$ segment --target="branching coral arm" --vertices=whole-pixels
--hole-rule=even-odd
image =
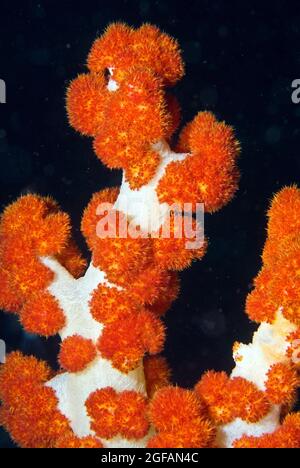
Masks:
[[[300,384],[299,374],[300,350],[299,316],[300,226],[299,220],[300,198],[300,190],[294,186],[284,188],[274,198],[268,213],[268,236],[263,253],[263,266],[255,281],[255,287],[247,299],[246,310],[250,318],[260,324],[249,345],[235,343],[233,347],[233,356],[236,364],[230,376],[223,372],[207,371],[195,387],[194,393],[198,399],[198,418],[209,416],[210,422],[215,429],[214,446],[221,447],[252,448],[300,448],[300,422],[299,413],[290,413],[295,402],[297,389]],[[192,446],[196,434],[198,447],[212,431],[202,433],[198,428],[199,421],[191,422],[186,419],[187,404],[183,395],[179,404],[182,412],[177,413],[175,429],[171,429],[163,422],[171,420],[174,410],[168,402],[176,399],[176,388],[169,387],[157,392],[150,406],[151,420],[159,432],[150,441],[148,446],[155,447],[166,444],[173,447]]]

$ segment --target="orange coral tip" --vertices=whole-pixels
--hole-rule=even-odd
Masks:
[[[59,362],[63,368],[70,372],[77,372],[81,371],[89,364],[93,361],[96,356],[96,350],[95,346],[91,340],[78,335],[73,335],[64,339],[61,345],[59,356]]]
[[[47,336],[55,335],[57,333],[62,329],[65,324],[65,316],[63,311],[60,307],[58,302],[48,291],[39,291],[26,302],[21,311],[20,315],[20,319],[26,331],[30,333],[36,333],[40,335]]]

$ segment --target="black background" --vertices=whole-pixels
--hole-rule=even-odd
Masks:
[[[300,106],[291,102],[291,82],[300,76],[300,9],[297,2],[275,0],[271,2],[194,0],[180,1],[163,0],[93,1],[0,1],[0,78],[5,80],[7,88],[7,104],[0,104],[0,200],[2,208],[23,193],[32,192],[51,195],[72,215],[76,238],[88,256],[86,247],[78,229],[82,212],[93,193],[106,186],[120,184],[120,172],[111,172],[101,165],[93,153],[90,139],[82,137],[68,126],[64,104],[65,91],[69,80],[85,70],[85,60],[92,42],[109,22],[121,20],[138,27],[142,22],[152,22],[179,40],[186,64],[186,75],[176,88],[183,111],[183,123],[189,120],[200,110],[208,109],[234,126],[242,147],[240,165],[242,176],[239,190],[234,200],[217,214],[205,216],[206,233],[210,240],[209,250],[205,258],[183,273],[181,295],[167,315],[168,336],[164,352],[173,371],[173,382],[184,387],[191,387],[205,370],[211,368],[230,371],[233,365],[231,347],[235,340],[248,342],[255,327],[244,313],[245,298],[260,267],[260,254],[265,240],[266,212],[271,195],[285,185],[299,182],[300,158]],[[54,365],[58,344],[56,339],[47,340],[24,333],[14,317],[0,313],[0,337],[6,341],[8,350],[19,349],[46,359]],[[0,434],[0,447],[12,446],[3,430]]]

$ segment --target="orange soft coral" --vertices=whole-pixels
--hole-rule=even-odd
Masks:
[[[168,300],[172,301],[176,298],[179,286],[179,281],[176,272],[172,272],[160,269],[156,264],[152,264],[136,275],[136,276],[131,283],[127,285],[127,292],[134,300],[140,303],[152,306],[160,301]]]
[[[179,279],[176,272],[170,271],[168,275],[168,279],[166,283],[161,285],[158,298],[153,302],[147,305],[148,309],[160,316],[163,316],[169,309],[171,305],[176,299],[179,293],[180,284],[179,283]]]
[[[111,360],[114,367],[124,372],[128,372],[136,367],[139,363],[145,352],[153,353],[155,354],[161,351],[163,346],[165,335],[163,324],[155,315],[148,311],[142,311],[137,314],[132,314],[128,317],[106,325],[100,338],[98,344],[98,348],[103,357]]]
[[[170,384],[170,380],[171,372],[168,366],[167,362],[165,358],[161,356],[146,356],[143,361],[144,365],[144,370],[146,383],[147,393],[149,397],[152,397],[157,390],[161,388]]]
[[[70,84],[67,94],[67,107],[70,124],[82,133],[95,137],[94,148],[97,155],[109,168],[126,168],[126,176],[132,188],[137,188],[148,182],[154,175],[160,161],[159,156],[152,150],[150,145],[160,139],[171,135],[175,130],[179,117],[179,108],[169,99],[166,105],[163,86],[174,84],[183,75],[183,66],[177,42],[154,26],[145,25],[136,30],[124,24],[117,23],[110,26],[101,38],[95,41],[88,58],[88,66],[91,72],[87,75],[80,75]],[[113,77],[117,84],[113,92],[107,85],[109,79]]]
[[[300,434],[300,413],[295,413],[287,416],[284,421],[282,425],[274,432],[270,434],[265,434],[259,437],[248,436],[244,436],[234,442],[234,447],[237,448],[299,448]]]
[[[206,242],[203,238],[203,232],[202,228],[194,219],[190,218],[188,220],[188,216],[175,213],[171,213],[170,217],[164,224],[156,237],[155,235],[153,241],[154,261],[161,269],[182,270],[188,267],[192,263],[193,259],[200,259],[204,256],[206,249]],[[193,243],[196,245],[192,248],[188,246]]]
[[[20,319],[26,331],[30,333],[36,333],[45,336],[49,336],[57,334],[62,329],[65,324],[65,317],[63,311],[60,307],[57,300],[47,291],[39,291],[26,302],[21,311],[20,315]]]
[[[60,351],[59,356],[59,362],[63,368],[70,372],[78,372],[84,369],[96,356],[96,350],[95,346],[91,340],[78,335],[73,335],[68,337],[62,342]]]
[[[98,74],[81,74],[71,82],[67,92],[67,111],[70,124],[78,131],[85,135],[91,136],[95,136],[97,132],[97,128],[102,124],[104,117],[105,105],[108,98],[108,91],[106,88],[106,84],[104,75]]]
[[[116,391],[112,387],[107,387],[96,391],[90,395],[85,404],[87,409],[87,411],[92,420],[91,427],[99,437],[107,438],[111,438],[118,434],[119,429],[116,417],[116,412],[118,404],[118,396]]]
[[[97,239],[97,233],[96,231],[98,222],[112,206],[116,200],[119,192],[119,187],[111,187],[113,188],[108,188],[95,193],[87,206],[84,211],[81,223],[81,229],[87,241],[89,246],[92,246],[94,241]]]
[[[27,195],[19,198],[17,201],[6,208],[1,219],[0,232],[5,239],[11,238],[23,244],[38,255],[53,255],[61,252],[69,237],[70,227],[70,221],[67,214],[59,211],[59,208],[55,202],[48,197],[42,197],[35,195]]]
[[[218,424],[222,424],[227,423],[234,418],[232,408],[230,405],[226,404],[226,391],[229,379],[225,372],[221,372],[207,371],[202,377],[195,387],[195,392],[206,405],[210,416],[213,421]]]
[[[55,441],[69,431],[70,427],[67,419],[57,410],[58,402],[51,387],[31,385],[27,388],[29,393],[24,392],[22,400],[18,402],[15,406],[3,407],[0,418],[2,423],[10,433],[13,439],[20,445],[25,448],[51,448],[55,446]]]
[[[266,415],[270,406],[263,392],[258,389],[252,382],[240,377],[236,377],[229,379],[224,372],[214,372],[210,371],[205,374],[195,388],[196,392],[203,400],[207,406],[208,411],[213,420],[218,424],[224,424],[229,422],[236,418],[240,418],[248,422],[256,422]]]
[[[148,443],[148,447],[153,448],[163,447],[172,448],[180,448],[205,447],[209,446],[214,437],[214,429],[212,425],[205,417],[205,411],[202,405],[193,392],[175,387],[164,387],[155,394],[150,406],[150,419],[158,431],[158,435],[154,436]]]
[[[300,324],[300,298],[299,294],[300,286],[300,282],[298,273],[300,266],[300,243],[299,234],[300,230],[298,217],[300,194],[300,190],[295,187],[286,187],[279,192],[274,198],[268,212],[268,238],[262,255],[263,261],[263,267],[254,282],[255,289],[248,295],[246,306],[246,310],[250,318],[258,322],[264,321],[272,323],[275,317],[277,310],[282,306],[282,313],[286,319],[298,325]]]
[[[230,403],[234,417],[240,418],[250,423],[256,422],[263,418],[268,413],[270,406],[263,391],[259,390],[253,383],[241,377],[235,377],[229,380],[227,391],[228,391],[227,398]]]
[[[22,241],[20,241],[13,239],[6,239],[3,246],[5,253],[2,258],[4,266],[9,273],[11,284],[17,295],[21,299],[23,303],[34,294],[47,288],[53,279],[53,272],[40,262],[40,260],[34,256],[32,251],[26,248]]]
[[[12,352],[7,357],[5,365],[1,366],[0,371],[0,398],[4,404],[10,406],[16,404],[22,397],[22,392],[26,392],[26,384],[40,384],[48,380],[51,376],[51,371],[45,362],[39,360],[32,356],[25,356],[18,352]]]
[[[141,236],[135,237],[131,236],[127,219],[123,213],[115,210],[111,210],[108,216],[98,222],[97,233],[98,237],[93,246],[93,261],[94,265],[104,270],[108,278],[108,280],[119,285],[123,286],[129,283],[136,276],[137,272],[142,270],[148,266],[152,258],[151,240]]]
[[[60,211],[58,206],[51,198],[34,195],[27,195],[21,197],[6,208],[1,218],[0,227],[0,240],[1,266],[6,278],[7,302],[8,298],[9,288],[16,293],[16,300],[23,302],[34,294],[46,288],[53,278],[53,273],[41,263],[40,256],[53,256],[61,254],[66,246],[70,241],[70,223],[68,215]]]
[[[238,174],[235,163],[239,152],[239,145],[234,136],[233,129],[223,122],[219,123],[211,112],[200,112],[184,130],[180,145],[187,151],[191,153],[185,160],[171,163],[167,168],[165,174],[160,181],[158,187],[158,195],[161,202],[184,204],[188,202],[193,203],[204,203],[206,211],[213,212],[225,205],[233,196],[237,188]]]
[[[101,72],[107,68],[121,70],[136,66],[151,69],[169,85],[173,84],[182,77],[184,70],[183,64],[177,42],[172,38],[166,34],[161,32],[158,28],[150,24],[146,24],[135,30],[125,24],[119,23],[112,23],[106,30],[103,36],[95,41],[88,58],[88,67],[93,72]]]
[[[87,261],[82,255],[79,248],[71,238],[64,248],[61,253],[56,255],[57,260],[68,270],[73,277],[77,279],[82,276],[85,270],[87,265]]]
[[[133,31],[134,30],[127,25],[122,23],[112,23],[105,31],[103,35],[100,38],[96,39],[89,54],[88,61],[88,68],[93,72],[102,72],[107,68],[119,66],[119,68],[127,68],[119,65],[127,62],[127,66],[134,64],[134,59],[130,53],[129,48],[132,43]]]
[[[0,287],[1,291],[0,304],[0,308],[5,310],[8,312],[12,312],[16,313],[20,311],[23,302],[21,297],[18,294],[16,288],[14,288],[11,280],[9,272],[4,268],[0,268]]]
[[[280,242],[285,237],[291,235],[295,235],[299,236],[300,226],[299,216],[300,204],[300,191],[295,185],[290,187],[285,187],[274,196],[273,200],[268,212],[268,237],[271,239],[275,239]]]
[[[66,435],[66,436],[59,438],[55,445],[55,448],[61,448],[66,449],[64,448],[72,449],[70,448],[81,449],[85,449],[89,448],[93,449],[98,448],[102,448],[103,446],[101,442],[97,439],[95,437],[89,436],[80,438],[75,436],[76,435]]]
[[[51,372],[47,365],[33,357],[24,356],[18,352],[14,352],[9,355],[6,363],[2,367],[0,371],[0,396],[2,403],[0,419],[3,424],[17,443],[23,447],[35,448],[46,447],[53,447],[57,438],[71,431],[67,420],[57,409],[58,401],[52,389],[42,384],[50,378]]]
[[[288,404],[292,402],[295,393],[298,386],[300,382],[298,377],[297,370],[290,365],[282,363],[278,363],[273,365],[269,370],[267,374],[266,389],[266,395],[269,401],[273,404]]]
[[[177,42],[156,27],[148,24],[136,29],[121,23],[114,23],[93,44],[87,60],[88,72],[80,75],[70,83],[66,98],[67,111],[70,124],[82,134],[93,137],[93,146],[97,156],[110,169],[124,169],[120,199],[118,188],[110,188],[95,194],[83,214],[81,228],[92,255],[91,264],[83,278],[86,264],[71,236],[69,218],[51,198],[32,195],[24,196],[5,210],[0,223],[0,282],[3,292],[0,304],[18,314],[26,330],[48,336],[64,330],[59,359],[60,365],[67,371],[48,381],[53,376],[42,364],[17,354],[12,356],[0,377],[0,389],[3,406],[0,417],[17,442],[23,447],[91,448],[103,446],[97,438],[109,439],[117,436],[130,440],[141,440],[149,431],[147,396],[153,397],[149,412],[151,421],[159,432],[150,439],[149,447],[212,447],[215,431],[212,420],[217,422],[222,418],[242,417],[247,421],[253,421],[264,413],[269,404],[255,387],[244,379],[229,379],[223,374],[215,380],[223,382],[228,401],[219,395],[220,389],[212,390],[213,400],[208,402],[207,389],[212,384],[199,384],[194,391],[168,387],[170,374],[165,359],[154,355],[162,351],[165,337],[164,325],[160,319],[178,295],[179,283],[177,273],[204,255],[207,243],[203,235],[203,227],[190,215],[183,220],[176,207],[163,204],[204,202],[207,211],[215,211],[231,199],[236,188],[238,175],[235,163],[239,150],[232,128],[219,121],[209,112],[200,113],[181,133],[178,146],[188,155],[176,155],[169,146],[180,121],[180,105],[167,89],[183,77],[184,67]],[[124,208],[122,197],[127,194],[134,205],[135,194],[151,205],[149,212],[155,218],[153,232],[142,230],[143,222],[134,206]],[[82,389],[80,378],[85,378],[87,400],[70,406],[62,388],[66,387],[74,403]],[[90,436],[81,438],[69,426],[75,427],[79,421],[91,428]],[[142,365],[144,361],[146,383],[134,382],[135,375],[143,376]],[[110,388],[102,376],[103,368],[109,368]],[[25,377],[13,376],[11,370],[20,370],[20,365],[25,371]],[[168,209],[171,213],[171,232],[166,234]],[[288,284],[289,300],[293,297],[293,284]],[[286,302],[286,314],[290,314],[291,302]],[[94,379],[95,374],[100,383],[97,390]],[[84,336],[80,335],[81,327],[85,327]]]
[[[183,74],[183,65],[176,41],[152,25],[145,25],[136,30],[122,23],[114,23],[106,30],[103,36],[96,40],[90,52],[88,59],[89,74],[80,75],[70,84],[67,94],[67,108],[70,124],[82,133],[95,137],[94,144],[95,152],[105,165],[111,168],[123,168],[132,188],[139,188],[153,177],[160,161],[159,157],[151,148],[151,144],[162,138],[166,138],[174,132],[179,118],[179,108],[170,99],[166,102],[163,87],[174,84]],[[108,86],[111,79],[117,84],[112,88]]]
[[[119,434],[128,439],[138,439],[146,435],[149,427],[149,423],[146,417],[146,398],[141,394],[134,391],[126,391],[118,393],[110,387],[106,387],[91,394],[86,402],[86,408],[92,420],[92,427],[98,436],[104,438],[111,438]]]
[[[250,319],[257,322],[265,322],[272,323],[275,317],[276,312],[278,305],[274,302],[269,293],[272,276],[272,273],[269,269],[265,268],[260,271],[258,275],[254,281],[255,289],[248,294],[246,302],[246,311]]]
[[[149,422],[147,418],[147,400],[142,394],[134,391],[124,391],[119,393],[118,406],[116,413],[116,418],[118,422],[120,434],[127,439],[139,439],[143,437],[147,434],[149,427]]]
[[[300,367],[300,328],[297,328],[297,330],[293,332],[288,336],[287,340],[289,344],[289,345],[286,352],[287,357],[289,358],[296,367],[298,370]]]
[[[126,293],[126,291],[121,291],[116,288],[111,288],[104,285],[99,285],[97,289],[94,292],[90,303],[92,316],[98,321],[104,324],[115,322],[117,320],[125,319],[131,315],[136,314],[141,310],[141,306],[131,298],[130,294]]]

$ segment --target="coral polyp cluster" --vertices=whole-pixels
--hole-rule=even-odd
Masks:
[[[165,387],[160,390],[151,402],[149,412],[151,421],[157,429],[158,434],[151,438],[148,445],[151,448],[161,448],[159,447],[172,448],[176,447],[185,448],[203,448],[212,445],[215,438],[215,432],[214,425],[208,420],[206,411],[202,402],[197,397],[194,392],[176,387]]]
[[[285,318],[296,325],[300,326],[300,305],[299,301],[300,279],[299,275],[300,263],[299,235],[300,225],[299,213],[300,205],[300,193],[296,186],[292,186],[281,191],[275,196],[268,213],[268,238],[262,254],[263,266],[255,280],[255,288],[252,293],[248,296],[247,303],[247,312],[251,319],[258,322],[262,321],[273,322],[276,310],[281,306],[283,307],[282,313]],[[263,301],[266,306],[262,309],[260,305]]]
[[[0,306],[18,317],[26,331],[46,336],[60,334],[61,344],[58,360],[60,368],[57,373],[35,358],[12,352],[0,370],[0,421],[20,447],[78,448],[131,447],[170,448],[280,446],[294,447],[299,445],[299,414],[290,414],[298,385],[299,349],[299,218],[300,191],[295,187],[287,188],[275,197],[269,212],[268,238],[263,255],[264,266],[247,301],[247,311],[250,318],[261,324],[250,346],[235,343],[233,350],[236,366],[230,377],[222,372],[207,371],[192,390],[182,389],[171,385],[171,373],[165,358],[161,356],[166,334],[163,317],[177,297],[180,289],[179,272],[204,256],[207,245],[199,212],[215,212],[228,203],[236,191],[239,178],[237,163],[239,145],[232,128],[207,111],[201,112],[174,137],[180,123],[180,106],[169,90],[185,73],[178,42],[154,26],[147,24],[135,29],[119,22],[109,26],[93,45],[87,60],[87,73],[80,75],[69,84],[66,99],[69,122],[79,133],[92,137],[95,154],[109,169],[123,169],[122,186],[102,190],[94,194],[82,216],[81,231],[91,252],[89,267],[72,238],[69,216],[50,198],[32,194],[23,196],[6,208],[0,219]],[[280,223],[284,213],[288,222]]]
[[[214,212],[231,200],[236,190],[239,179],[239,174],[236,168],[236,159],[239,153],[239,144],[234,135],[233,129],[223,122],[218,122],[213,114],[209,112],[200,112],[193,121],[187,124],[182,130],[178,144],[179,150],[192,154],[182,162],[172,162],[167,168],[164,176],[160,181],[158,187],[158,195],[161,202],[174,203],[182,203],[189,198],[190,203],[195,204],[201,200],[205,205],[206,212]]]
[[[82,274],[86,264],[70,235],[70,223],[68,215],[60,210],[57,204],[50,198],[33,195],[26,195],[5,209],[1,218],[0,229],[0,255],[1,261],[0,274],[1,294],[0,305],[4,309],[18,314],[25,329],[29,332],[46,336],[55,335],[65,324],[64,314],[57,300],[46,289],[53,280],[53,273],[39,260],[43,256],[58,256],[62,264],[67,266],[71,274],[75,276]]]
[[[132,188],[138,188],[149,182],[155,174],[160,162],[159,154],[150,146],[161,139],[170,137],[176,129],[178,109],[173,99],[166,98],[166,87],[172,86],[183,76],[184,68],[179,48],[177,42],[154,26],[146,24],[136,30],[124,24],[112,24],[99,39],[95,41],[89,54],[87,62],[89,73],[80,75],[70,84],[67,95],[67,106],[70,123],[83,134],[94,137],[94,148],[97,155],[105,165],[111,168],[126,169],[126,175]]]
[[[94,137],[94,150],[104,164],[111,168],[120,168],[125,170],[127,179],[132,189],[137,189],[146,184],[154,177],[160,164],[159,154],[154,145],[160,140],[164,139],[169,141],[180,123],[180,109],[175,97],[168,93],[167,89],[175,84],[184,75],[184,66],[177,42],[154,26],[146,24],[135,30],[123,24],[113,24],[105,32],[103,36],[96,40],[90,52],[87,63],[90,73],[79,75],[70,85],[67,95],[67,108],[70,122],[73,127],[82,133]],[[179,141],[183,151],[194,155],[185,163],[178,162],[170,164],[159,185],[158,194],[161,200],[172,204],[177,195],[181,193],[185,181],[184,192],[179,199],[190,200],[191,194],[196,201],[205,201],[209,210],[214,210],[225,204],[233,195],[238,177],[235,167],[235,159],[239,149],[231,128],[223,123],[219,124],[211,113],[200,113],[182,132]],[[224,169],[222,173],[218,170],[221,164]],[[177,179],[172,181],[174,171]],[[175,185],[172,194],[171,183]],[[217,176],[220,181],[213,180]]]

